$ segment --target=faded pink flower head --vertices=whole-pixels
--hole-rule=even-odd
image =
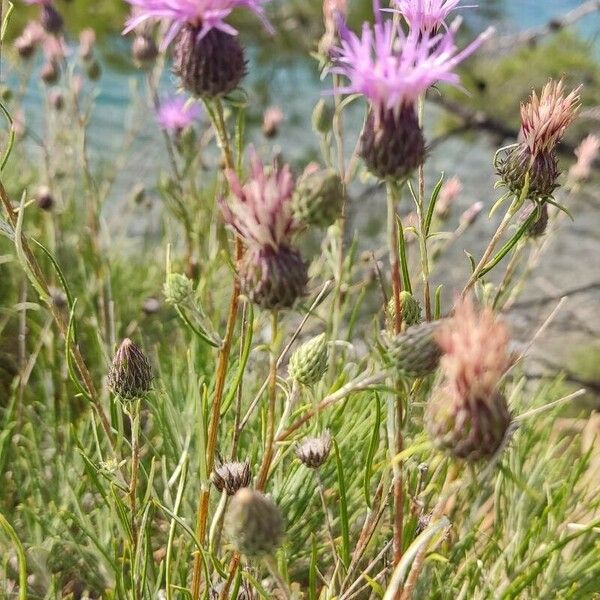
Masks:
[[[200,106],[196,103],[191,101],[183,96],[174,96],[161,102],[156,115],[157,120],[160,126],[167,131],[175,133],[184,129],[190,125],[199,118],[202,112]]]
[[[571,166],[569,173],[569,178],[573,181],[580,181],[588,179],[590,176],[592,166],[598,156],[600,148],[600,139],[597,135],[590,134],[581,142],[575,151],[577,159],[576,163]]]
[[[467,227],[472,225],[478,218],[483,210],[484,206],[483,201],[478,201],[474,203],[463,212],[459,220],[462,227]]]
[[[350,31],[344,26],[340,27],[341,46],[333,49],[334,66],[331,72],[347,76],[349,84],[339,91],[346,93],[358,93],[363,95],[377,108],[399,112],[403,106],[414,105],[418,97],[434,84],[443,83],[457,86],[460,80],[456,70],[457,66],[482,45],[492,34],[494,28],[489,28],[464,49],[459,51],[455,43],[455,35],[460,25],[460,19],[456,19],[446,31],[435,33],[412,29],[406,34],[399,23],[392,19],[382,20],[378,0],[374,0],[376,21],[373,27],[365,22],[360,36]]]
[[[236,35],[238,31],[225,21],[234,9],[240,7],[249,9],[257,15],[268,30],[273,30],[264,13],[263,4],[268,0],[126,0],[133,8],[132,16],[128,19],[123,33],[127,33],[133,30],[141,24],[149,20],[163,21],[169,25],[163,43],[163,48],[167,46],[172,42],[183,27],[188,24],[200,29],[198,36],[201,40],[212,28],[217,29],[231,35]]]
[[[323,14],[326,32],[334,34],[337,29],[337,25],[341,20],[346,18],[347,14],[347,0],[323,0]]]
[[[90,28],[85,28],[80,32],[79,39],[79,53],[81,57],[85,59],[89,59],[92,55],[93,51],[96,41],[96,35],[94,30]]]
[[[58,64],[64,60],[68,53],[68,49],[65,40],[63,36],[45,35],[42,46],[43,51],[48,61]]]
[[[298,226],[292,215],[292,196],[294,188],[294,180],[288,164],[281,167],[275,165],[270,169],[266,170],[253,148],[251,150],[251,166],[250,175],[246,182],[242,183],[234,171],[228,170],[226,174],[232,193],[230,199],[220,199],[220,206],[225,220],[244,240],[248,245],[260,248],[270,248],[276,251],[281,247],[289,246],[292,235]]]
[[[440,363],[441,369],[445,376],[447,388],[459,398],[468,399],[488,398],[492,395],[501,379],[514,361],[508,348],[509,337],[505,325],[497,319],[492,310],[488,308],[480,310],[475,307],[471,298],[458,300],[453,317],[441,325],[436,335],[437,342],[443,354]]]
[[[394,5],[402,15],[411,28],[423,32],[434,32],[446,25],[446,20],[452,12],[458,7],[460,0],[394,0]]]
[[[262,128],[263,132],[266,137],[272,137],[277,134],[279,127],[283,121],[284,117],[284,114],[280,107],[276,106],[271,106],[264,110]]]
[[[436,213],[443,218],[447,216],[451,206],[463,190],[463,186],[460,179],[457,177],[453,177],[445,182],[442,187],[435,208]]]
[[[564,82],[551,80],[544,87],[539,97],[534,90],[529,101],[521,105],[521,120],[520,139],[525,143],[534,158],[541,153],[551,152],[562,138],[567,127],[575,120],[580,104],[580,86],[565,96]]]

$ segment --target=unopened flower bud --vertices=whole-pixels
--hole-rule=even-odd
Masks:
[[[166,301],[168,304],[175,305],[183,304],[191,298],[194,292],[192,280],[185,275],[177,273],[170,273],[168,276],[163,288]]]
[[[401,291],[400,295],[401,317],[402,323],[408,326],[416,325],[420,323],[422,310],[419,301],[407,291]],[[396,306],[394,296],[388,301],[387,308],[387,322],[389,330],[393,330],[396,318]]]
[[[35,197],[37,206],[42,210],[47,211],[51,211],[55,204],[55,200],[50,190],[47,186],[42,186],[38,188]]]
[[[200,27],[188,25],[181,30],[175,49],[173,67],[174,72],[180,77],[184,88],[194,95],[200,97],[217,97],[229,93],[238,86],[246,71],[246,66],[243,48],[240,44],[237,37],[213,27],[203,36],[199,37]]]
[[[319,382],[327,370],[328,364],[328,347],[326,334],[323,333],[308,341],[299,347],[290,358],[288,369],[289,374],[291,378],[305,385],[313,385]]]
[[[86,61],[91,60],[93,56],[93,52],[96,41],[96,35],[93,29],[89,28],[84,28],[80,33],[79,39],[80,43],[79,48],[79,54],[82,59]]]
[[[381,333],[384,353],[384,360],[390,364],[399,374],[409,377],[423,377],[433,372],[438,367],[441,351],[436,340],[435,335],[440,323],[435,321],[420,324],[409,328],[401,334],[393,335],[386,332]]]
[[[49,95],[49,101],[50,103],[56,111],[61,111],[64,107],[64,97],[61,91],[55,88]]]
[[[87,76],[91,81],[97,81],[100,77],[102,72],[100,64],[95,58],[91,60],[86,62],[85,68]]]
[[[312,115],[312,124],[315,131],[321,134],[326,134],[331,130],[334,113],[332,106],[324,99],[320,99],[315,106]]]
[[[50,60],[45,63],[42,68],[40,72],[40,77],[45,83],[49,85],[53,84],[57,82],[60,76],[60,69],[58,65],[55,61]]]
[[[211,476],[212,481],[219,492],[226,491],[227,495],[232,496],[240,489],[250,485],[252,475],[248,460],[243,462],[226,462],[215,468]]]
[[[298,445],[295,452],[298,459],[308,468],[316,469],[322,466],[328,458],[331,447],[331,436],[329,431],[325,431],[321,436],[306,438]]]
[[[294,217],[300,222],[310,225],[326,227],[332,224],[340,215],[344,196],[343,184],[337,172],[332,169],[325,169],[314,172],[308,172],[301,176],[297,183],[293,198],[293,205]]]
[[[280,546],[283,536],[283,520],[279,509],[271,499],[259,492],[246,487],[241,489],[234,495],[230,505],[227,517],[227,529],[228,537],[238,551],[251,558],[272,554]]]
[[[265,137],[270,138],[275,137],[277,134],[284,117],[282,110],[276,106],[266,108],[263,117],[262,130]]]
[[[110,390],[116,395],[123,399],[130,400],[143,397],[151,390],[152,372],[149,362],[142,350],[128,338],[125,338],[119,347],[114,357],[108,376],[108,385]]]
[[[141,34],[135,36],[132,46],[132,55],[135,62],[138,66],[143,67],[147,66],[153,62],[158,55],[158,48],[154,40],[151,36],[145,34]]]

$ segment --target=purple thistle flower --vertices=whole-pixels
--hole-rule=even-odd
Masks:
[[[398,111],[405,105],[411,105],[431,86],[438,83],[446,83],[455,86],[459,85],[459,76],[455,71],[458,65],[482,45],[492,34],[494,28],[489,28],[460,52],[455,43],[455,35],[461,21],[457,18],[446,31],[435,33],[412,29],[406,34],[397,22],[391,20],[383,21],[376,1],[376,24],[372,27],[365,22],[360,36],[343,27],[341,31],[341,46],[333,51],[335,65],[330,71],[346,76],[350,83],[339,91],[346,93],[358,93],[364,95],[377,108]]]
[[[395,0],[394,5],[402,15],[411,28],[423,32],[435,32],[440,28],[445,26],[445,22],[449,15],[453,11],[458,7],[460,0]]]
[[[187,99],[183,96],[175,96],[162,101],[157,111],[156,117],[160,126],[167,131],[176,133],[184,129],[200,117],[202,111],[198,104]]]
[[[169,26],[162,44],[163,49],[172,42],[185,25],[190,25],[199,30],[197,39],[201,39],[214,28],[230,35],[237,35],[237,30],[224,21],[235,8],[242,7],[247,8],[255,13],[262,21],[268,30],[272,32],[272,27],[264,15],[263,4],[268,0],[126,0],[134,8],[132,16],[127,21],[124,33],[128,33],[147,20],[159,20],[167,22]]]

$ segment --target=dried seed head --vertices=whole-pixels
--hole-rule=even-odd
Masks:
[[[226,491],[227,495],[232,496],[241,488],[248,487],[251,481],[252,474],[251,473],[249,462],[247,460],[243,462],[230,462],[224,463],[214,469],[211,478],[213,483],[220,493]]]
[[[283,537],[283,520],[279,509],[271,499],[259,492],[248,488],[241,488],[233,497],[227,515],[227,530],[229,539],[238,551],[251,558],[272,554],[281,544]]]
[[[299,178],[293,197],[293,211],[295,219],[299,222],[309,225],[315,225],[321,227],[328,227],[340,216],[344,195],[343,184],[337,172],[332,169],[324,169],[305,173]]]
[[[201,97],[216,97],[224,95],[236,88],[246,73],[246,65],[243,49],[239,42],[237,37],[214,28],[201,37],[201,27],[186,25],[181,31],[175,48],[173,70],[180,77],[184,88],[194,95]]]
[[[397,179],[404,179],[409,176],[424,162],[426,154],[425,139],[413,104],[406,104],[398,111],[389,109],[371,110],[369,114],[361,136],[360,145],[360,155],[364,160],[369,170],[378,177],[384,179],[390,177]]]
[[[329,431],[325,431],[321,436],[306,438],[298,445],[295,452],[298,459],[308,468],[316,469],[322,466],[327,459],[331,448],[331,436]]]
[[[326,334],[323,333],[302,344],[293,354],[290,359],[288,366],[288,371],[291,378],[305,385],[313,385],[319,382],[327,370],[328,362],[328,343]]]
[[[420,323],[422,310],[419,302],[413,295],[406,291],[402,291],[400,294],[401,312],[402,322],[408,326],[416,325]],[[387,308],[387,325],[389,330],[394,330],[396,317],[395,299],[393,297],[388,301]]]
[[[128,338],[125,338],[119,347],[114,357],[108,376],[108,382],[109,388],[115,395],[128,400],[144,397],[151,390],[152,373],[150,365],[142,350]]]
[[[387,332],[382,332],[381,338],[384,354],[384,360],[388,363],[402,375],[409,377],[423,377],[431,373],[438,367],[441,351],[436,339],[436,333],[440,325],[439,321],[435,321],[412,326],[402,333],[397,335],[393,335]]]
[[[175,305],[184,304],[192,298],[194,291],[192,280],[185,275],[177,273],[169,273],[169,274],[163,288],[165,299],[168,304]]]

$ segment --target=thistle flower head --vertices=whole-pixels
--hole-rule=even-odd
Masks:
[[[268,0],[126,0],[133,7],[133,14],[127,21],[124,33],[128,33],[143,23],[149,20],[159,20],[168,23],[168,28],[163,43],[163,48],[169,45],[185,25],[190,25],[198,29],[198,38],[202,38],[214,28],[230,35],[236,35],[238,31],[225,21],[235,8],[246,8],[252,11],[261,19],[268,30],[273,31],[264,14],[263,4]]]
[[[402,15],[412,29],[423,32],[433,32],[444,26],[447,19],[451,12],[458,7],[460,0],[395,0],[394,5]]]
[[[382,20],[377,0],[375,4],[376,21],[373,27],[365,22],[360,36],[343,27],[340,32],[341,46],[333,50],[334,66],[330,71],[346,76],[350,83],[340,90],[345,93],[358,93],[364,95],[376,108],[398,112],[406,105],[413,105],[419,96],[435,83],[459,84],[459,77],[455,70],[459,64],[481,46],[494,30],[488,29],[464,49],[459,50],[455,42],[455,35],[461,21],[457,18],[447,30],[438,33],[422,32],[413,28],[406,34],[399,23],[391,19]]]
[[[186,128],[201,116],[201,110],[198,104],[187,99],[183,96],[179,95],[163,100],[160,104],[156,116],[159,125],[165,130],[171,132],[178,132]]]
[[[296,448],[296,456],[306,467],[314,469],[321,467],[327,459],[330,452],[332,439],[330,432],[326,430],[321,436],[305,438]]]
[[[294,189],[294,180],[288,164],[281,167],[275,165],[268,171],[255,153],[252,149],[250,177],[243,184],[233,170],[226,172],[232,194],[229,200],[221,200],[220,205],[225,220],[244,240],[248,245],[257,248],[270,248],[276,251],[281,247],[289,246],[292,235],[298,226],[293,216],[291,199]]]
[[[130,400],[144,396],[150,391],[152,378],[152,371],[149,362],[142,350],[128,338],[125,338],[115,354],[108,376],[108,383],[110,390],[121,398]]]
[[[493,394],[500,380],[513,362],[508,349],[508,333],[504,324],[498,320],[490,309],[477,310],[470,298],[459,302],[455,308],[454,316],[442,325],[436,333],[436,340],[442,352],[440,364],[448,390],[459,398],[488,398]]]
[[[532,156],[536,157],[541,153],[551,152],[562,138],[567,127],[575,120],[580,104],[580,86],[565,96],[564,82],[551,80],[544,87],[540,95],[533,91],[529,101],[521,105],[521,121],[520,138],[528,148]]]
[[[274,166],[268,172],[252,150],[250,178],[243,184],[232,170],[226,172],[232,194],[229,200],[221,199],[220,204],[225,221],[243,238],[248,247],[245,256],[237,266],[243,292],[248,295],[251,301],[266,309],[290,308],[297,298],[303,295],[308,277],[306,267],[298,251],[291,246],[291,237],[299,226],[294,217],[291,200],[294,189],[294,182],[289,166]]]
[[[273,553],[280,546],[283,536],[283,520],[279,509],[270,498],[259,492],[248,488],[240,488],[232,499],[227,516],[227,530],[230,540],[235,546],[237,550],[249,557],[259,557]]]
[[[227,495],[232,496],[240,489],[249,486],[252,476],[249,463],[247,460],[243,462],[227,462],[215,467],[211,477],[213,483],[220,492],[226,491]]]

